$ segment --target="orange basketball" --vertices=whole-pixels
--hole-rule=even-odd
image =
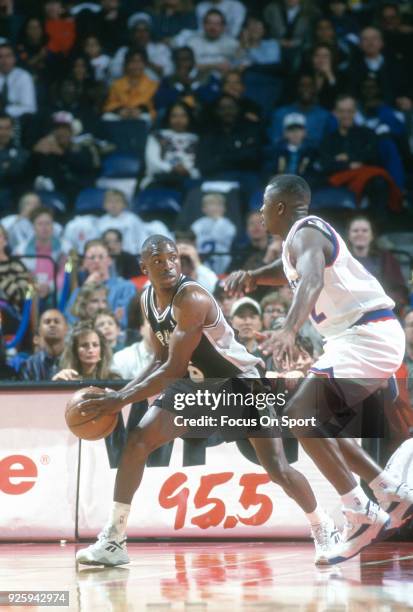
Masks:
[[[102,389],[95,387],[89,387],[76,391],[66,405],[65,419],[70,430],[79,438],[86,440],[97,440],[107,437],[116,427],[118,420],[118,414],[109,414],[96,417],[91,413],[86,415],[82,415],[79,405],[83,398],[84,394],[91,392],[102,392]]]

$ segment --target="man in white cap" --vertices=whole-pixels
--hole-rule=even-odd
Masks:
[[[261,356],[258,350],[258,344],[255,333],[261,331],[262,327],[261,313],[261,308],[258,302],[249,297],[242,297],[233,304],[230,312],[230,316],[232,327],[237,333],[237,340],[246,347],[249,352],[257,356]]]

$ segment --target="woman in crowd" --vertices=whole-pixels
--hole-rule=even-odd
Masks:
[[[333,109],[336,97],[341,91],[340,74],[337,74],[335,65],[333,49],[329,45],[320,43],[313,48],[310,60],[310,71],[313,73],[318,97],[318,101],[320,105],[330,110]]]
[[[38,17],[29,17],[25,23],[21,31],[20,41],[17,45],[17,54],[20,61],[34,76],[35,78],[39,78],[45,76],[46,65],[49,51],[48,53],[47,45],[48,39],[43,22]]]
[[[81,322],[74,327],[68,339],[61,361],[62,369],[53,377],[52,381],[64,381],[88,379],[103,380],[107,379],[118,378],[118,376],[111,372],[110,367],[112,357],[112,353],[109,345],[101,333],[94,329],[90,322]]]
[[[125,335],[122,331],[114,313],[110,310],[108,308],[97,311],[93,319],[93,328],[103,336],[113,352],[118,351],[125,347],[124,337]]]
[[[108,289],[104,284],[91,283],[89,284],[85,284],[81,287],[71,310],[71,314],[78,320],[83,321],[89,320],[93,318],[99,310],[103,310],[108,308],[108,300],[107,302]]]

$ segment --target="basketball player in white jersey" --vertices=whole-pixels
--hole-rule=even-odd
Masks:
[[[129,433],[116,478],[113,507],[108,521],[96,543],[78,552],[76,558],[79,563],[95,565],[117,565],[129,562],[125,541],[126,525],[133,497],[140,484],[147,458],[155,449],[186,433],[189,429],[175,424],[176,412],[173,401],[175,393],[194,393],[194,384],[187,377],[188,365],[193,366],[208,379],[230,380],[235,384],[250,391],[248,380],[260,378],[258,367],[261,360],[249,353],[236,339],[221,310],[212,295],[198,284],[182,274],[180,260],[176,245],[165,236],[152,236],[146,240],[142,248],[142,269],[152,283],[142,296],[142,307],[151,329],[154,354],[152,362],[140,376],[119,391],[107,391],[102,394],[90,394],[82,407],[83,411],[96,414],[121,412],[123,406],[155,396],[161,393],[143,417],[135,430]],[[281,438],[259,437],[259,433],[246,432],[260,462],[272,480],[281,486],[287,494],[295,500],[306,514],[311,526],[316,548],[316,564],[327,564],[334,544],[341,538],[332,519],[319,508],[309,483],[304,476],[287,463]],[[200,415],[200,406],[195,406],[187,417]],[[243,409],[238,407],[231,408],[231,416],[237,417],[237,410]],[[240,433],[235,430],[233,439],[237,439]]]
[[[403,359],[405,344],[403,331],[392,311],[394,304],[374,277],[351,255],[342,239],[329,224],[317,217],[308,215],[311,194],[308,184],[296,175],[279,175],[271,181],[265,190],[262,211],[264,223],[269,233],[283,237],[282,258],[258,270],[234,272],[227,281],[228,291],[253,290],[257,284],[280,285],[288,283],[294,288],[294,297],[282,329],[268,333],[262,345],[263,352],[272,352],[276,360],[291,359],[297,333],[308,317],[325,339],[324,352],[314,364],[309,375],[286,407],[290,417],[308,417],[316,414],[317,407],[323,409],[322,400],[314,407],[314,397],[324,396],[324,408],[329,409],[327,398],[333,396],[333,403],[345,402],[351,406],[373,393],[398,369]],[[351,557],[383,534],[386,527],[397,528],[413,514],[413,492],[406,484],[394,481],[388,472],[382,471],[353,439],[317,437],[315,433],[296,428],[294,432],[305,450],[341,496],[346,520],[343,540],[336,548],[329,562],[336,563]],[[380,504],[373,503],[356,482],[351,471],[356,473],[369,484]]]

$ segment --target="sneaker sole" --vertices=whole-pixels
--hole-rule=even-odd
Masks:
[[[382,525],[376,535],[367,543],[360,547],[360,549],[348,556],[344,557],[340,556],[334,557],[329,560],[329,565],[333,565],[347,561],[358,555],[360,552],[370,545],[381,540],[381,535],[387,528],[391,522],[391,518],[389,517],[386,522]]]
[[[93,566],[115,567],[119,565],[122,565],[130,563],[130,560],[125,561],[121,561],[117,563],[110,563],[101,561],[91,560],[80,560],[76,559],[76,563],[84,565]]]
[[[392,520],[391,530],[395,531],[402,527],[413,515],[413,504],[410,504],[406,507],[404,507],[404,511],[399,508],[395,509],[393,515],[392,512],[389,513]],[[402,507],[402,502],[398,505]],[[397,523],[394,526],[393,523]]]

